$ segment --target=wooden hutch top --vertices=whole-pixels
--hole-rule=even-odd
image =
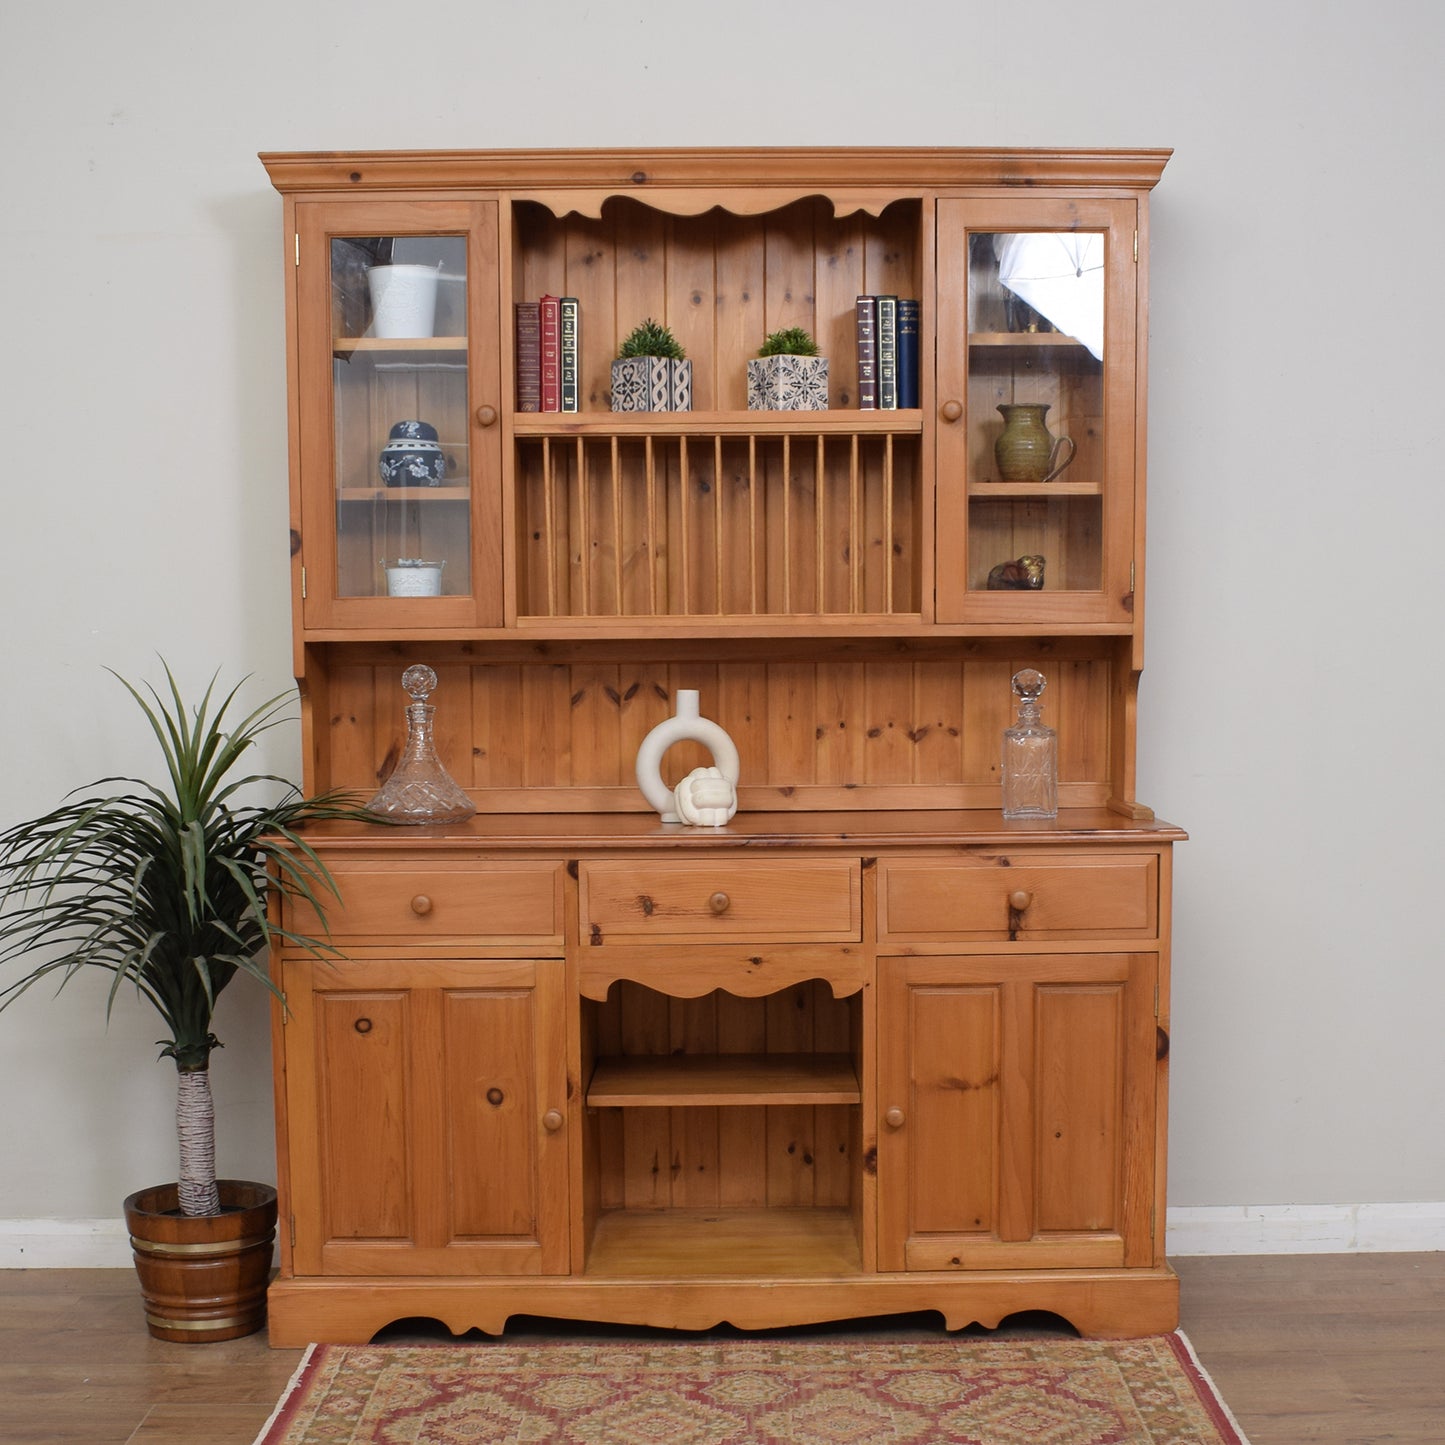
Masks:
[[[485,815],[646,812],[630,768],[640,738],[669,712],[676,687],[697,687],[711,716],[739,741],[743,812],[935,812],[997,808],[997,739],[1012,715],[1008,676],[1034,664],[1049,677],[1045,715],[1061,732],[1064,810],[1103,808],[1147,820],[1134,795],[1135,697],[1143,656],[1147,196],[1171,152],[988,148],[545,150],[267,153],[260,157],[286,204],[296,671],[304,692],[307,786],[371,789],[400,749],[405,699],[395,681],[410,661],[436,666],[444,758]],[[1102,238],[1102,355],[1094,356],[999,284],[999,243],[1025,236]],[[341,267],[377,238],[432,257],[454,287],[445,334],[409,341],[369,333]],[[514,309],[545,294],[580,299],[579,405],[572,413],[520,405]],[[919,302],[917,406],[860,407],[856,299],[890,294]],[[674,330],[692,362],[693,411],[614,412],[608,386],[618,341],[645,317]],[[831,360],[828,410],[748,410],[745,365],[767,332],[799,324]],[[1047,426],[1075,445],[1064,476],[1045,484],[1002,480],[993,465],[1000,404],[1027,399],[1047,404]],[[437,424],[449,475],[441,487],[386,489],[374,462],[393,422],[412,416]],[[443,592],[427,598],[387,596],[383,555],[444,560]],[[998,566],[1027,554],[1046,559],[1039,591],[995,589]]]

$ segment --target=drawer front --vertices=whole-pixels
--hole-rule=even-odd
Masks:
[[[465,939],[495,943],[550,941],[560,945],[563,933],[562,862],[511,863],[357,864],[336,863],[329,866],[340,891],[340,903],[321,894],[332,939]],[[324,937],[315,911],[299,900],[291,906],[291,926],[301,932]]]
[[[981,858],[885,860],[881,865],[878,924],[880,941],[988,940],[993,941],[1098,938],[1138,939],[1158,937],[1159,861],[1155,853],[1122,855],[993,855]]]
[[[583,941],[600,946],[610,942],[855,941],[861,937],[860,866],[858,859],[780,860],[751,859],[724,861],[600,861],[583,864],[580,877],[580,925]]]

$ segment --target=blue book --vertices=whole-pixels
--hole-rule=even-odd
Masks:
[[[920,302],[916,299],[899,299],[897,303],[897,403],[899,408],[916,408],[920,407],[919,386],[919,342]]]

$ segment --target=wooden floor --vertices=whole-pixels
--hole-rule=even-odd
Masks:
[[[1253,1445],[1370,1445],[1374,1442],[1445,1442],[1445,1253],[1208,1258],[1175,1261],[1182,1280],[1183,1328]],[[213,1346],[170,1345],[151,1340],[144,1330],[134,1278],[129,1271],[0,1270],[0,1440],[6,1445],[251,1445],[293,1371],[301,1352],[269,1350],[264,1335]]]

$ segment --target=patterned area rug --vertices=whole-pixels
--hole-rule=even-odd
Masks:
[[[886,1445],[890,1442],[948,1445],[1248,1445],[1183,1338],[1176,1334],[1129,1341],[943,1338],[904,1342],[863,1338],[823,1342],[795,1339],[568,1343],[313,1346],[256,1445],[544,1445]]]

